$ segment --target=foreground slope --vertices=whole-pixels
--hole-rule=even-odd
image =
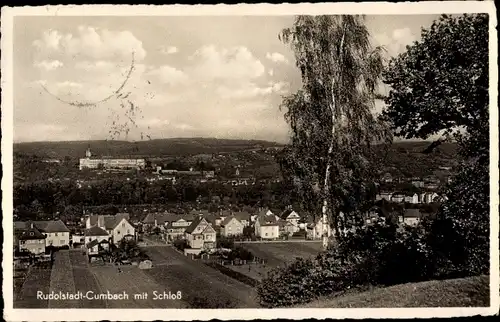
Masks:
[[[364,292],[347,294],[333,298],[321,298],[312,302],[302,306],[309,308],[360,308],[405,307],[486,307],[490,305],[489,276],[479,276],[475,277],[416,283],[411,283],[382,288],[376,288],[372,290]]]

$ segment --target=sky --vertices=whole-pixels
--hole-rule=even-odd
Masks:
[[[289,128],[280,109],[282,97],[300,89],[300,76],[295,64],[293,52],[277,38],[281,30],[292,25],[294,16],[241,16],[139,17],[135,16],[91,17],[18,17],[14,21],[14,142],[117,139],[140,140],[179,137],[205,137],[264,140],[286,142],[289,135]],[[437,15],[418,15],[366,16],[366,23],[373,45],[384,45],[390,58],[404,51],[406,46],[419,39],[421,28],[430,26]],[[70,102],[97,102],[106,100],[94,106],[76,106]],[[122,98],[107,98],[122,85]],[[119,136],[110,132],[122,125],[130,131],[119,131]],[[135,114],[129,115],[128,101],[133,102]],[[383,109],[383,102],[377,102],[376,111]],[[127,77],[132,65],[132,73]]]

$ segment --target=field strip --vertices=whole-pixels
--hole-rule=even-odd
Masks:
[[[68,251],[60,251],[55,254],[55,259],[54,264],[52,270],[50,282],[50,291],[56,294],[61,293],[75,294],[76,292],[74,281],[73,273]],[[62,300],[51,299],[49,302],[49,308],[79,308],[78,300]]]
[[[91,269],[99,284],[102,291],[101,293],[107,293],[108,291],[112,294],[121,294],[126,293],[129,295],[127,299],[118,299],[114,300],[112,299],[108,300],[108,304],[110,308],[130,308],[134,307],[133,293],[130,289],[130,281],[125,277],[119,273],[116,267],[105,267],[95,267],[91,268]]]
[[[69,253],[70,261],[71,261],[74,280],[76,290],[84,293],[85,295],[89,291],[100,294],[101,292],[99,285],[95,277],[90,270],[87,256],[83,254],[80,250],[71,250]],[[80,301],[80,308],[108,308],[106,299],[102,299],[96,300],[92,299],[84,299]]]
[[[134,284],[140,294],[144,292],[148,293],[148,298],[144,300],[136,300],[140,303],[139,307],[144,307],[143,303],[147,304],[149,307],[156,308],[182,308],[187,306],[180,300],[172,300],[168,299],[162,300],[153,300],[153,291],[156,291],[160,293],[166,292],[166,293],[170,292],[174,293],[174,290],[170,289],[166,289],[143,271],[135,267],[129,268],[131,269],[126,269],[126,274],[130,276],[129,281]]]
[[[249,301],[253,294],[253,289],[247,285],[237,280],[227,276],[216,270],[205,265],[204,263],[192,260],[177,252],[170,248],[170,252],[175,256],[177,256],[183,259],[187,265],[185,265],[186,269],[191,272],[194,276],[199,275],[197,276],[201,277],[205,276],[207,280],[211,283],[215,284],[220,285],[221,289],[227,290],[230,295],[239,294],[238,299],[250,303],[254,301]]]
[[[89,270],[89,271],[91,275],[94,279],[96,284],[97,292],[103,294],[102,289],[97,277],[94,272],[90,269]],[[110,308],[110,306],[107,300],[105,299],[101,300],[104,302],[105,308]]]
[[[47,308],[49,304],[49,300],[37,299],[37,292],[40,291],[44,294],[48,294],[50,290],[50,281],[51,269],[42,269],[30,268],[29,273],[27,275],[20,292],[20,296],[19,301],[16,301],[13,303],[15,308]]]

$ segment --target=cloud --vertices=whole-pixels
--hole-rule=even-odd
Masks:
[[[83,86],[82,84],[74,82],[66,81],[62,82],[59,82],[54,85],[58,88],[65,88],[69,89],[74,88],[82,88]]]
[[[246,99],[273,94],[283,94],[287,92],[288,84],[284,82],[268,83],[267,86],[260,87],[253,83],[249,82],[239,86],[237,88],[233,87],[229,87],[225,85],[222,85],[217,88],[216,92],[220,97],[228,99],[231,98]]]
[[[271,76],[275,75],[274,74],[274,70],[272,69],[271,69],[268,71],[268,75]]]
[[[64,37],[56,30],[47,30],[42,34],[42,38],[34,41],[33,44],[40,51],[49,50],[56,51],[60,49],[60,45],[61,39]]]
[[[276,63],[288,63],[288,61],[285,56],[281,54],[276,52],[272,53],[268,53],[270,52],[266,53],[266,58]]]
[[[401,28],[393,30],[391,34],[383,33],[374,35],[374,45],[384,46],[387,51],[387,54],[391,57],[396,56],[406,50],[406,46],[412,43],[417,40],[417,36],[412,32],[410,28]]]
[[[93,61],[83,60],[85,61],[80,61],[76,62],[74,66],[75,68],[84,70],[89,71],[108,71],[116,67],[116,64],[113,63],[109,61],[103,61],[101,60],[97,61]]]
[[[175,84],[184,83],[188,80],[188,76],[184,72],[168,65],[164,65],[159,68],[149,71],[146,75],[153,75],[157,77],[162,82],[166,84],[174,85]]]
[[[45,56],[58,55],[77,57],[84,57],[97,60],[116,60],[125,59],[129,60],[133,52],[136,61],[142,61],[146,55],[142,42],[135,37],[130,31],[113,31],[106,29],[101,29],[89,26],[79,26],[77,35],[69,33],[64,34],[56,30],[48,30],[43,33],[41,39],[37,39],[33,43],[39,55]]]
[[[174,54],[179,52],[178,48],[174,46],[161,46],[160,48],[160,52],[167,55]]]
[[[213,45],[204,46],[197,50],[189,59],[195,63],[192,67],[191,72],[196,75],[198,79],[209,80],[217,80],[256,79],[265,73],[265,68],[261,61],[254,57],[248,48],[242,46],[227,48],[219,48]]]
[[[56,69],[63,66],[64,65],[61,61],[57,60],[41,60],[43,61],[35,62],[34,65],[35,67],[49,71]]]

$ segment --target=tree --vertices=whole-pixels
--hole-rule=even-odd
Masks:
[[[458,141],[461,162],[458,173],[446,189],[447,200],[442,205],[438,213],[438,219],[435,223],[440,229],[434,229],[438,235],[434,236],[434,247],[457,265],[464,267],[471,273],[488,272],[489,266],[489,115],[489,46],[488,15],[484,14],[464,15],[457,17],[443,15],[428,28],[422,30],[421,40],[407,47],[407,51],[392,59],[384,75],[384,82],[391,87],[386,102],[389,108],[382,114],[392,122],[396,135],[408,138],[417,138],[426,139],[433,135],[441,134],[446,138]],[[448,240],[456,240],[452,247]]]
[[[383,143],[391,141],[391,135],[383,121],[378,120],[372,113],[383,66],[382,47],[372,48],[369,41],[369,35],[362,16],[300,16],[295,19],[293,27],[282,31],[279,38],[291,46],[295,54],[296,64],[301,71],[302,87],[299,91],[284,98],[282,108],[286,110],[285,119],[292,129],[291,142],[280,159],[280,164],[284,177],[294,183],[306,209],[315,213],[321,208],[324,226],[329,224],[333,226],[337,238],[342,238],[342,228],[349,224],[349,218],[356,215],[357,208],[366,201],[366,185],[372,178],[375,171],[371,171],[370,160],[374,143]],[[323,236],[323,244],[326,249],[328,242],[327,236]]]

